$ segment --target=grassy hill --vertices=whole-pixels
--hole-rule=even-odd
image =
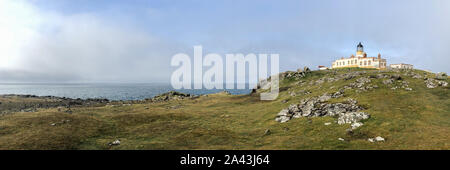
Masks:
[[[221,93],[180,100],[172,100],[160,102],[134,102],[127,104],[112,102],[106,105],[71,107],[71,114],[58,107],[40,108],[33,112],[16,112],[0,114],[0,149],[446,149],[450,149],[450,111],[449,86],[443,87],[427,88],[424,78],[428,78],[438,84],[434,74],[418,70],[408,71],[383,71],[363,69],[340,69],[338,70],[312,71],[304,77],[294,77],[284,74],[280,82],[280,95],[275,101],[260,101],[259,96],[263,89],[249,95],[232,95]],[[349,98],[357,100],[359,105],[364,108],[363,112],[370,114],[370,118],[362,121],[364,125],[349,132],[350,124],[338,125],[334,116],[317,117],[305,117],[295,118],[283,123],[275,121],[278,113],[292,104],[297,104],[302,100],[341,90],[345,93],[342,97],[329,99],[326,103],[334,103],[343,102]],[[354,86],[362,76],[371,80],[361,87]],[[379,136],[384,138],[385,142],[369,142],[368,138]],[[120,145],[108,145],[116,139],[120,139]],[[8,97],[0,99],[3,104],[10,103]],[[390,78],[394,80],[386,85]]]

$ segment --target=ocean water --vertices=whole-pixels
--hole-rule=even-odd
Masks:
[[[22,94],[42,96],[52,96],[87,99],[88,98],[105,98],[111,100],[140,100],[153,97],[153,96],[173,90],[170,84],[158,83],[132,84],[107,83],[91,84],[27,84],[20,83],[16,84],[0,84],[0,94]],[[224,91],[221,89],[182,89],[180,90],[175,90],[184,93],[188,93],[197,95],[202,94],[209,94]],[[251,92],[251,89],[226,89],[232,94],[247,94]]]

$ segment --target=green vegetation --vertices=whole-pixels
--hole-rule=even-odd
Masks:
[[[399,74],[413,90],[409,91],[401,88],[392,91],[391,86],[402,86],[397,81],[390,85],[386,85],[382,82],[387,78],[371,78],[371,84],[379,87],[371,90],[359,92],[355,89],[346,89],[343,97],[329,100],[329,102],[339,102],[349,98],[355,99],[366,108],[365,112],[371,115],[371,118],[364,121],[364,125],[355,130],[350,134],[346,132],[350,125],[338,125],[334,117],[318,117],[293,119],[285,123],[279,123],[274,120],[280,110],[297,103],[302,99],[321,95],[325,93],[332,93],[361,77],[375,76],[381,72],[377,70],[357,69],[341,69],[326,71],[313,71],[303,78],[284,78],[280,83],[280,95],[276,101],[259,101],[260,90],[251,95],[230,95],[223,93],[213,94],[192,99],[172,100],[165,102],[150,102],[127,105],[116,103],[100,107],[84,106],[71,108],[73,114],[65,113],[57,108],[39,109],[35,112],[17,112],[0,115],[0,149],[283,149],[446,149],[450,149],[450,112],[449,87],[426,88],[423,78],[414,78],[406,73],[418,74],[424,77],[433,77],[433,75],[419,70],[381,73],[387,75]],[[342,79],[333,82],[313,83],[322,78],[328,78],[357,71],[364,71],[364,73],[348,80]],[[367,139],[382,135],[386,141],[371,143]],[[117,139],[121,141],[120,145],[111,146],[107,144]],[[309,91],[311,94],[302,94],[297,91]],[[291,91],[298,92],[295,96],[289,95]],[[325,126],[325,122],[331,122],[331,125]],[[0,99],[4,104],[7,99]],[[264,133],[269,128],[270,133]],[[345,141],[337,140],[342,137]]]

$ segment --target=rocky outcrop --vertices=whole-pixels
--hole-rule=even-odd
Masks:
[[[392,79],[386,79],[388,80],[383,80],[383,84],[388,85],[395,83],[394,82],[394,80]]]
[[[297,69],[297,72],[288,71],[288,72],[281,73],[280,76],[281,79],[288,78],[294,78],[299,79],[304,77],[309,73],[312,71],[307,67],[302,68],[304,69]]]
[[[373,143],[374,142],[384,142],[385,140],[383,137],[379,136],[378,136],[374,138],[369,138],[368,141]]]
[[[121,144],[120,140],[118,139],[117,139],[114,141],[107,144],[110,146],[116,146]]]
[[[173,100],[182,100],[188,98],[193,98],[194,96],[190,94],[187,94],[174,91],[169,91],[169,92],[158,95],[150,99],[147,100],[150,100],[152,102],[161,102]]]
[[[343,92],[339,91],[333,94],[325,94],[321,96],[303,100],[298,104],[292,104],[287,108],[280,111],[275,119],[277,122],[283,123],[288,121],[294,118],[307,117],[338,116],[337,124],[352,124],[352,128],[356,128],[362,126],[361,120],[369,119],[367,118],[371,117],[366,113],[359,111],[365,109],[357,105],[357,100],[350,99],[343,103],[326,103],[329,99],[341,97]]]
[[[445,73],[441,72],[437,73],[436,74],[436,79],[439,80],[446,80],[448,77],[449,76]]]
[[[425,81],[424,81],[427,88],[435,88],[439,86],[445,87],[449,86],[448,85],[447,81],[442,80],[438,80],[430,78],[425,78]]]
[[[351,83],[347,86],[344,86],[344,89],[356,89],[356,92],[366,91],[371,90],[379,87],[376,85],[372,85],[368,83],[371,83],[370,77],[360,77],[362,78],[358,78],[355,82]]]

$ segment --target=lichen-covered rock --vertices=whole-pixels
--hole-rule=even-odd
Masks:
[[[368,119],[370,117],[367,113],[363,112],[349,112],[345,113],[341,113],[339,116],[338,120],[338,124],[350,124],[360,122],[362,120]]]
[[[436,73],[436,79],[441,80],[445,80],[449,77],[448,76],[447,74],[443,72],[438,72],[440,73]]]
[[[392,79],[386,79],[388,80],[383,80],[383,84],[387,85],[392,84],[393,84],[394,80]]]
[[[385,140],[383,137],[379,136],[378,136],[374,138],[369,138],[368,141],[373,143],[374,142],[384,142]]]
[[[425,81],[426,87],[429,88],[437,88],[435,87],[440,86],[444,87],[448,86],[448,82],[444,80],[437,80],[429,78],[428,77]]]
[[[275,119],[277,121],[283,123],[288,121],[294,118],[307,117],[335,116],[338,116],[338,124],[346,124],[344,123],[352,124],[352,128],[356,128],[364,125],[359,121],[369,118],[369,115],[363,112],[360,112],[363,108],[357,105],[357,101],[352,99],[347,100],[347,102],[343,103],[325,103],[334,96],[329,94],[324,94],[324,95],[317,97],[307,99],[303,99],[299,104],[292,104],[287,108],[280,111]]]
[[[277,118],[275,120],[281,123],[282,123],[286,122],[290,120],[292,116],[292,114],[290,114],[288,109],[284,109],[282,110],[277,114]]]
[[[352,130],[356,129],[364,124],[360,122],[356,122],[351,124],[351,128]]]

